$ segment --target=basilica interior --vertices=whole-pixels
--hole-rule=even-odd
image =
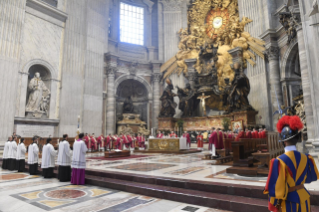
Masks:
[[[317,69],[319,65],[319,0],[0,0],[0,73],[2,77],[0,84],[0,164],[4,164],[7,140],[14,140],[18,145],[22,142],[26,146],[25,159],[25,172],[0,168],[0,211],[7,212],[32,211],[95,211],[112,212],[131,211],[142,212],[146,211],[161,212],[269,211],[267,190],[273,161],[286,152],[278,125],[281,118],[288,116],[299,117],[303,127],[298,131],[300,138],[295,150],[312,157],[313,163],[319,165],[319,97],[319,73]],[[63,135],[67,134],[71,150],[82,132],[88,150],[85,154],[85,186],[58,181],[57,155],[54,159],[54,178],[46,179],[41,176],[42,151],[48,137],[58,154]],[[33,175],[28,174],[28,149],[36,136],[39,149],[39,174]],[[319,181],[304,185],[311,197],[311,211],[319,211]],[[212,136],[216,131],[216,144]]]

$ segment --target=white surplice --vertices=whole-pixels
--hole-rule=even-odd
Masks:
[[[43,146],[42,155],[42,159],[41,168],[51,168],[55,167],[55,160],[56,152],[53,147],[52,144],[49,143]]]
[[[31,144],[30,144],[28,148],[28,164],[33,164],[38,163],[38,157],[39,149],[37,144],[35,143]]]
[[[70,145],[68,141],[65,140],[59,143],[59,150],[58,154],[57,165],[64,166],[70,166],[71,164],[71,154]]]
[[[17,154],[16,159],[19,160],[25,159],[26,148],[24,144],[25,143],[20,143],[17,148]]]
[[[88,149],[84,141],[80,140],[79,141],[75,141],[73,145],[73,154],[71,167],[73,168],[80,169],[85,169],[86,167],[86,162],[85,155]]]
[[[8,146],[9,146],[8,151],[8,158],[12,159],[16,159],[17,147],[17,143],[15,141],[11,141]]]
[[[7,141],[5,144],[3,154],[3,159],[7,159],[8,157],[8,153],[9,149],[10,141]]]

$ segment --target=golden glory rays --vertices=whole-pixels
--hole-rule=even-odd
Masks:
[[[218,48],[217,54],[218,58],[217,64],[218,82],[219,86],[223,86],[223,79],[227,77],[232,80],[234,74],[232,69],[230,68],[232,64],[232,57],[227,51],[236,47],[243,47],[243,55],[244,67],[246,67],[247,62],[253,66],[256,64],[256,55],[264,59],[265,43],[263,40],[252,37],[249,33],[244,31],[245,26],[253,21],[250,19],[244,16],[240,22],[238,10],[238,0],[196,0],[188,12],[188,28],[182,29],[178,32],[180,38],[180,42],[178,45],[179,50],[177,54],[161,66],[161,70],[164,74],[164,80],[174,73],[188,75],[188,71],[185,59],[197,58],[197,62],[195,68],[198,73],[202,73],[203,67],[199,60],[199,54],[201,50],[208,49],[208,46],[213,46]]]

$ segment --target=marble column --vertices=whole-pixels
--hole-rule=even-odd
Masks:
[[[269,62],[269,77],[270,89],[272,110],[272,114],[281,107],[282,104],[283,106],[283,98],[281,85],[280,78],[280,70],[279,55],[280,49],[275,46],[271,46],[266,50],[266,54]],[[276,116],[272,117],[273,123],[273,129],[276,130],[276,125],[278,121],[278,117]]]
[[[196,76],[196,71],[194,67],[195,63],[196,65],[197,59],[193,58],[195,59],[185,59],[185,63],[187,64],[188,70],[188,77],[187,77],[190,84],[192,88],[194,88]]]
[[[160,83],[161,75],[163,74],[159,73],[159,71],[160,65],[156,64],[155,66],[153,63],[153,73],[152,77],[153,85],[153,112],[152,114],[153,118],[152,123],[152,128],[158,129],[158,118],[160,111]]]
[[[315,135],[314,130],[314,122],[313,115],[314,117],[313,111],[311,95],[311,90],[310,85],[311,85],[308,71],[309,72],[308,68],[306,51],[304,39],[304,35],[303,30],[301,26],[297,26],[297,34],[298,44],[300,63],[301,74],[302,82],[303,95],[305,112],[306,116],[307,130],[308,139],[306,142],[306,146],[311,148],[313,144],[319,146],[319,142],[314,142]]]
[[[106,125],[106,130],[107,134],[111,134],[115,133],[116,129],[115,130],[116,126],[115,119],[116,109],[115,104],[116,106],[114,91],[115,74],[118,68],[110,66],[106,68],[107,78],[107,98]]]

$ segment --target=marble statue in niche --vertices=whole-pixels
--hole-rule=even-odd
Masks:
[[[31,113],[32,113],[34,117],[39,118],[41,118],[44,113],[48,116],[49,105],[50,97],[50,90],[46,87],[45,83],[41,80],[40,73],[36,72],[34,76],[29,83],[28,87],[29,89],[29,96],[28,101],[26,107],[26,112]]]

